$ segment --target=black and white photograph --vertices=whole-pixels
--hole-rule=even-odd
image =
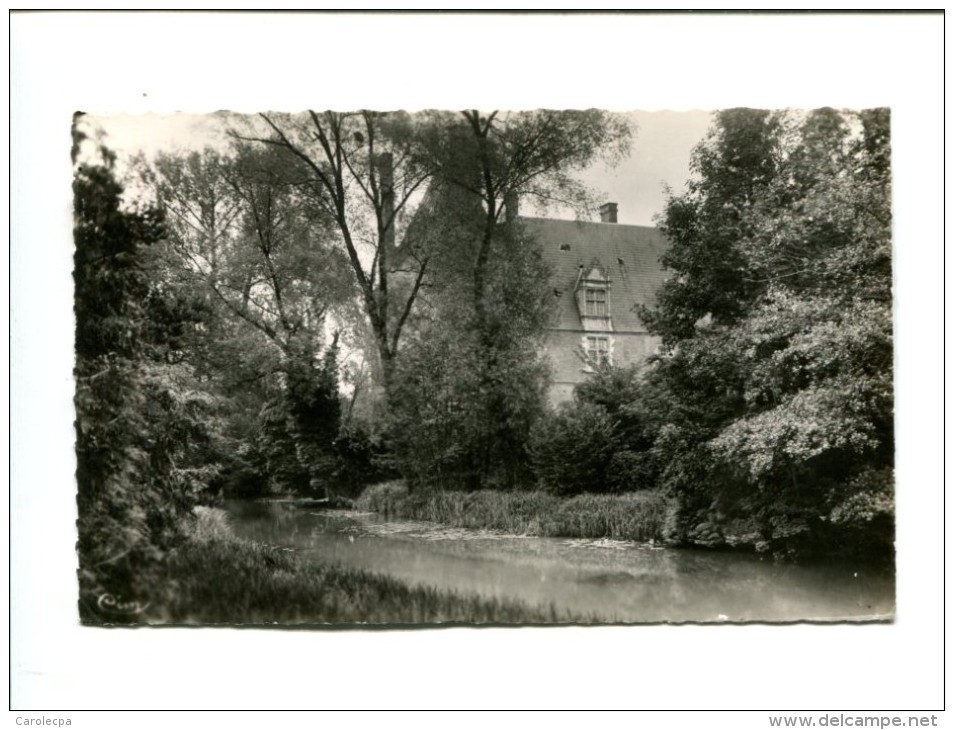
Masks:
[[[936,64],[944,17],[928,13],[346,12],[94,12],[11,13],[10,540],[11,710],[66,710],[581,709],[652,709],[666,728],[687,710],[748,712],[754,728],[793,712],[907,708],[929,718],[942,686],[944,605],[942,85]]]
[[[598,623],[891,620],[894,612],[894,482],[890,110],[770,110],[740,108],[701,113],[615,113],[599,110],[329,111],[119,119],[74,118],[79,609],[83,623],[289,624]],[[146,152],[138,146],[164,138],[172,144]],[[658,180],[668,168],[685,178]]]

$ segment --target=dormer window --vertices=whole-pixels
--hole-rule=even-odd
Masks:
[[[585,303],[584,310],[585,316],[600,317],[608,317],[607,296],[607,291],[605,287],[599,287],[587,286],[585,289]]]
[[[580,266],[575,292],[575,296],[582,327],[586,331],[599,331],[610,332],[614,329],[612,324],[611,289],[612,283],[605,268],[596,259],[588,266]]]

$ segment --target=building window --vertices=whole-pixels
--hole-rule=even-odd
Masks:
[[[608,317],[607,298],[607,292],[605,288],[587,287],[585,291],[585,316],[604,317]]]
[[[596,333],[604,333],[612,330],[611,314],[612,310],[611,293],[611,282],[605,270],[595,258],[588,268],[581,265],[579,269],[574,295],[583,330]]]
[[[605,336],[586,336],[586,353],[588,362],[597,366],[610,365],[610,348],[609,337]]]

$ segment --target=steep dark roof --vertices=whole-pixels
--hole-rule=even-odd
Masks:
[[[588,267],[595,259],[605,268],[611,281],[611,312],[614,331],[641,331],[645,329],[637,313],[640,305],[653,305],[655,294],[667,276],[658,261],[668,245],[661,231],[654,227],[534,218],[519,218],[524,230],[534,236],[541,246],[544,258],[554,270],[553,287],[559,294],[558,316],[554,326],[558,329],[580,329],[580,320],[574,296],[574,291],[581,266]]]

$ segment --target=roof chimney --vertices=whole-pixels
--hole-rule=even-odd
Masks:
[[[614,202],[607,202],[600,207],[601,222],[606,223],[617,223],[617,204]]]

